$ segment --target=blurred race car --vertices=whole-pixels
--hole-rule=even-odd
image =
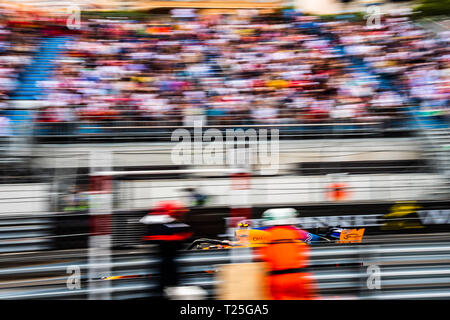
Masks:
[[[201,238],[194,241],[187,247],[187,250],[200,250],[223,249],[264,246],[267,242],[268,233],[263,229],[255,228],[251,228],[251,223],[247,221],[238,222],[238,227],[235,233],[235,241]],[[315,233],[309,233],[305,241],[297,240],[300,242],[305,242],[312,245],[327,243],[358,243],[362,242],[365,229],[346,229],[338,227],[327,227],[325,228],[317,228]]]
[[[251,228],[251,221],[242,221],[238,223],[237,229],[235,232],[235,241],[202,238],[194,240],[185,250],[219,250],[237,248],[260,247],[266,245],[267,241],[268,233],[262,229],[255,228]],[[307,239],[307,243],[312,245],[321,244],[359,243],[362,241],[365,229],[348,229],[337,227],[326,227],[324,228],[317,228],[315,234],[308,235]],[[151,277],[151,275],[125,275],[121,276],[111,276],[102,279],[104,280],[133,279],[145,277]],[[218,270],[213,269],[202,271],[202,273],[214,273]]]

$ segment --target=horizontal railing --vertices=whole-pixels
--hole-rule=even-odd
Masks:
[[[72,114],[69,119],[51,119],[55,116],[50,111],[32,110],[34,120],[32,134],[40,139],[49,139],[63,137],[95,138],[99,137],[142,136],[159,138],[164,137],[169,137],[172,132],[178,128],[193,129],[200,126],[206,130],[212,128],[222,130],[243,128],[244,129],[267,129],[274,128],[279,129],[281,134],[292,135],[316,134],[321,135],[328,134],[350,134],[363,135],[401,130],[406,131],[415,129],[409,120],[409,115],[406,107],[399,107],[395,113],[385,111],[381,109],[365,118],[335,118],[303,111],[279,110],[279,115],[273,117],[259,118],[248,113],[225,112],[221,115],[211,115],[205,110],[197,114],[187,115],[180,111],[174,111],[166,113],[147,113],[139,111],[129,111],[125,109],[110,109],[88,113]],[[11,116],[13,126],[19,126],[22,120],[15,116]],[[62,109],[72,110],[70,106]],[[12,134],[17,134],[14,129]]]
[[[310,265],[307,270],[312,278],[318,285],[320,297],[326,299],[405,299],[450,298],[450,241],[419,243],[343,245],[323,246],[312,247]],[[134,278],[114,280],[88,279],[87,273],[89,269],[95,267],[87,262],[87,258],[83,255],[64,259],[63,254],[53,256],[53,264],[49,263],[35,266],[11,267],[5,266],[0,269],[0,299],[86,299],[95,292],[110,292],[113,299],[128,299],[150,297],[156,284],[148,278],[149,274],[155,275],[158,257],[141,249],[132,252],[113,255],[111,264],[105,264],[111,268],[111,276],[134,276]],[[216,274],[222,264],[258,261],[258,257],[247,250],[233,249],[229,250],[195,251],[183,252],[178,260],[182,274],[182,284],[199,286],[206,290],[209,298],[217,298],[216,289],[218,284]],[[80,289],[71,289],[67,287],[69,267],[79,267],[81,284]],[[108,281],[109,287],[101,289],[88,289],[88,281]],[[28,256],[28,263],[33,262],[33,256]],[[377,281],[375,286],[371,285],[373,278]],[[22,263],[27,264],[26,258]]]

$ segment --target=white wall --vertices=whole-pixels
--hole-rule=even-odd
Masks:
[[[48,213],[49,207],[49,199],[50,185],[42,183],[36,184],[0,184],[0,215],[7,214],[21,214],[44,213]]]
[[[347,183],[349,194],[348,201],[388,201],[411,200],[431,200],[445,189],[443,178],[438,175],[428,174],[376,174],[372,175],[350,175],[339,178],[339,182]],[[241,204],[246,198],[245,191],[240,192],[241,198],[231,194],[230,179],[211,179],[183,180],[122,181],[118,191],[121,198],[120,207],[124,209],[129,208],[150,208],[156,201],[174,199],[188,202],[187,194],[181,189],[193,186],[212,196],[209,205],[226,206],[233,204]],[[249,205],[295,204],[324,202],[329,201],[326,195],[327,187],[332,181],[330,176],[282,176],[269,178],[255,177],[252,181],[252,186],[248,196]]]
[[[373,138],[371,139],[328,139],[306,140],[283,140],[279,141],[280,156],[279,154],[280,165],[287,165],[292,163],[322,161],[357,161],[418,159],[422,157],[421,147],[416,141],[406,138]],[[49,168],[85,167],[89,166],[89,155],[92,150],[96,150],[113,153],[113,166],[133,166],[172,165],[171,153],[176,143],[114,143],[108,144],[51,145],[40,145],[34,150],[37,158],[35,165],[40,167]]]
[[[218,206],[243,205],[247,199],[250,206],[284,204],[322,203],[328,201],[326,195],[326,187],[331,181],[329,176],[281,176],[279,177],[256,177],[251,180],[252,186],[247,195],[245,191],[239,191],[231,194],[230,179],[204,178],[184,180],[165,180],[123,181],[117,191],[121,199],[119,208],[128,209],[149,208],[158,200],[176,199],[188,202],[187,194],[181,189],[188,187],[195,186],[207,194],[212,195],[210,205]],[[338,181],[347,183],[349,194],[348,201],[388,201],[411,200],[432,200],[445,190],[444,179],[438,175],[430,174],[377,174],[373,175],[350,175],[341,177]],[[50,184],[2,184],[0,188],[0,214],[31,214],[48,213]]]

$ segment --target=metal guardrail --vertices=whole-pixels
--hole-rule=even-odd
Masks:
[[[193,130],[193,126],[173,125],[162,126],[116,125],[104,125],[97,123],[79,125],[78,130],[67,130],[59,128],[51,129],[52,125],[49,125],[50,131],[36,130],[34,136],[38,143],[49,142],[77,143],[78,142],[113,142],[149,140],[150,141],[170,141],[173,133],[176,129],[182,128],[188,130]],[[376,137],[383,135],[394,135],[399,134],[408,133],[412,130],[407,127],[382,129],[383,124],[378,122],[368,123],[330,123],[278,124],[246,124],[208,125],[202,126],[203,130],[216,129],[223,131],[241,129],[245,130],[252,129],[256,130],[263,129],[279,129],[279,137],[287,137],[297,139],[308,137],[311,138],[340,137],[338,138],[353,137],[361,138]]]
[[[168,114],[161,114],[149,115],[137,112],[133,115],[126,109],[109,109],[90,114],[75,116],[76,120],[56,121],[46,121],[46,115],[51,118],[51,112],[39,110],[32,110],[34,121],[33,136],[39,139],[55,139],[59,137],[86,138],[107,137],[111,138],[125,136],[145,136],[149,138],[169,137],[174,130],[179,128],[192,129],[196,120],[205,129],[212,128],[221,130],[241,128],[245,129],[254,128],[278,128],[281,134],[299,136],[315,134],[321,135],[328,134],[343,134],[364,135],[394,131],[410,131],[416,129],[409,126],[407,107],[399,107],[395,115],[380,110],[373,119],[351,118],[352,119],[316,118],[315,114],[303,111],[283,111],[278,118],[268,119],[259,119],[247,114],[232,113],[221,115],[209,115],[205,109],[202,114],[186,115],[179,111],[175,111]]]
[[[51,246],[50,244],[51,240],[47,237],[51,235],[51,228],[50,219],[43,217],[35,218],[28,216],[22,217],[4,217],[0,218],[0,253],[8,253],[28,251],[48,250]]]
[[[450,241],[440,242],[392,244],[375,244],[320,246],[312,247],[310,271],[313,279],[317,282],[321,298],[328,299],[395,299],[450,298]],[[92,290],[87,289],[87,259],[81,255],[77,258],[65,258],[63,253],[53,264],[43,264],[38,266],[14,267],[4,267],[0,269],[0,299],[86,299]],[[157,262],[157,257],[150,259],[150,255],[141,249],[137,249],[133,252],[114,255],[111,264],[112,275],[134,275],[139,277],[130,279],[111,280],[111,287],[103,290],[111,290],[112,299],[125,299],[142,298],[151,296],[151,289],[155,284],[145,276],[149,273],[156,272],[154,267]],[[185,273],[182,278],[182,284],[199,286],[208,291],[209,298],[215,298],[215,287],[217,283],[214,272],[204,272],[208,270],[217,270],[221,265],[239,261],[248,262],[258,258],[236,249],[231,250],[197,251],[184,252],[179,259],[181,271]],[[67,272],[69,266],[78,266],[81,271],[81,288],[70,290],[66,284],[70,276]],[[375,275],[379,281],[379,287],[369,285]],[[369,270],[378,270],[376,275]]]
[[[368,130],[382,126],[383,121],[362,121],[358,119],[352,119],[345,121],[340,121],[337,119],[331,119],[327,120],[323,119],[311,120],[295,121],[293,117],[291,121],[281,119],[264,122],[245,118],[239,119],[218,120],[208,117],[193,118],[186,123],[184,119],[176,120],[172,119],[150,120],[137,119],[133,120],[121,116],[120,119],[112,119],[105,121],[98,120],[94,121],[61,122],[59,128],[63,130],[63,125],[72,125],[72,131],[76,131],[82,129],[103,129],[106,131],[119,131],[125,128],[134,130],[139,129],[163,129],[192,128],[192,124],[194,120],[202,123],[202,126],[206,128],[217,128],[221,129],[225,128],[244,127],[275,127],[295,129],[305,129],[316,130],[322,127],[341,127],[342,130],[350,130],[352,126]],[[40,122],[36,122],[43,128],[47,127],[54,129],[57,134],[58,126],[53,126],[52,123]],[[394,119],[392,120],[403,120],[405,119]],[[292,117],[296,116],[293,113]]]

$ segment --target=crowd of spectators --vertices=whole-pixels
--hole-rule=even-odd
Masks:
[[[19,23],[15,20],[6,19],[0,12],[0,135],[1,139],[12,135],[12,125],[7,113],[9,106],[8,102],[12,96],[14,92],[18,87],[20,81],[19,77],[27,66],[31,63],[31,57],[38,49],[37,42],[37,38],[32,28],[29,27],[29,22],[27,25]]]
[[[18,76],[30,62],[32,53],[37,50],[36,44],[33,36],[30,36],[29,32],[20,28],[9,28],[5,23],[0,20],[0,100],[4,100],[17,88],[18,82]]]
[[[377,103],[387,96],[381,94],[373,99],[378,83],[374,75],[365,74],[352,67],[352,62],[338,50],[338,43],[321,34],[314,17],[300,17],[288,18],[277,16],[271,20],[264,16],[245,17],[239,16],[210,16],[186,21],[174,19],[163,24],[113,23],[89,23],[83,33],[67,45],[66,53],[60,60],[54,78],[41,84],[48,92],[49,107],[46,113],[65,121],[97,122],[152,126],[163,125],[169,126],[192,125],[197,119],[201,124],[216,125],[249,124],[283,124],[337,121],[365,122],[387,118],[385,112]]]
[[[413,107],[419,107],[421,112],[432,116],[448,123],[449,118],[450,68],[450,52],[449,48],[450,38],[450,33],[446,30],[434,36],[431,31],[427,31],[413,23],[406,17],[389,17],[383,20],[381,28],[372,29],[362,28],[357,23],[333,23],[328,27],[331,32],[336,35],[342,45],[346,46],[350,55],[368,65],[385,85],[375,93],[372,103],[374,107],[387,107],[389,112],[395,112],[390,107],[401,105],[409,105]]]
[[[93,20],[83,21],[81,31],[66,43],[64,53],[59,59],[52,78],[38,84],[47,94],[45,105],[36,118],[38,122],[93,124],[134,127],[212,125],[283,124],[305,124],[329,122],[348,122],[355,123],[380,122],[389,127],[398,119],[404,119],[408,113],[407,107],[414,104],[448,115],[448,34],[442,33],[439,39],[416,27],[406,17],[384,19],[381,27],[374,29],[366,26],[364,22],[340,21],[324,22],[313,16],[291,15],[265,15],[250,13],[246,15],[211,15],[192,18],[168,18],[146,22]],[[0,59],[10,59],[17,62],[15,70],[27,62],[26,57],[9,50],[3,53],[0,41]],[[18,74],[0,60],[0,75]],[[13,88],[14,79],[6,77],[3,85]],[[0,27],[0,37],[2,30],[8,38],[8,30]]]

